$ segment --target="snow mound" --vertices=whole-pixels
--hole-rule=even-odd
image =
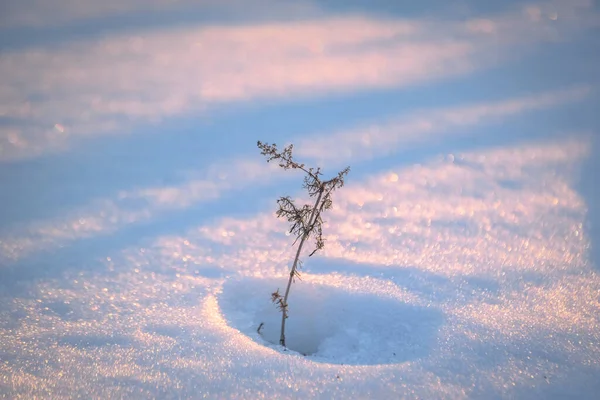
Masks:
[[[289,317],[286,323],[286,350],[279,345],[281,313],[270,300],[270,294],[278,288],[283,292],[286,284],[285,278],[274,279],[242,278],[231,280],[224,285],[218,299],[221,311],[228,324],[258,343],[287,353],[302,354],[312,361],[339,364],[362,365],[393,364],[410,361],[426,357],[437,338],[437,332],[443,321],[443,313],[437,309],[410,303],[381,291],[371,285],[372,279],[363,279],[364,285],[340,286],[338,282],[312,282],[306,279],[306,274],[303,281],[293,284],[289,300]],[[260,334],[256,331],[261,325]]]

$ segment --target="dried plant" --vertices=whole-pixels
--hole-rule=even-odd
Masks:
[[[280,344],[285,347],[285,323],[288,316],[288,299],[291,286],[296,277],[300,278],[299,270],[302,264],[299,258],[306,241],[310,238],[314,239],[314,248],[309,257],[324,247],[324,240],[322,234],[322,212],[332,207],[331,193],[344,185],[344,180],[350,170],[349,166],[339,172],[335,177],[326,181],[321,180],[322,173],[320,168],[309,168],[302,164],[294,161],[292,153],[293,148],[291,144],[280,151],[275,144],[269,144],[258,141],[258,145],[262,155],[266,156],[268,162],[277,161],[279,166],[285,170],[296,169],[303,171],[305,175],[303,184],[303,188],[307,190],[310,198],[316,198],[313,204],[306,204],[299,208],[289,196],[282,197],[277,201],[279,208],[276,213],[277,217],[287,219],[291,226],[289,232],[296,237],[293,244],[299,243],[290,272],[286,290],[283,296],[279,293],[279,289],[271,294],[271,300],[279,308],[282,313]]]

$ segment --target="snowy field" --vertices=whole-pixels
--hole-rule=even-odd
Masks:
[[[129,1],[73,4],[60,0],[51,9],[40,0],[24,5],[13,1],[0,19],[0,245],[0,399],[258,399],[263,398],[336,399],[597,399],[600,392],[600,195],[599,83],[598,5],[586,0],[533,3],[427,2],[427,9],[406,9],[376,0],[375,10],[352,3],[254,1],[250,12],[239,1],[209,2]],[[271,293],[285,288],[295,249],[285,221],[275,218],[276,198],[287,195],[306,201],[301,174],[266,163],[256,146],[256,140],[295,145],[295,156],[306,164],[324,166],[325,178],[350,164],[346,186],[333,194],[333,209],[324,213],[326,248],[309,258],[306,250],[300,279],[291,288],[286,349],[278,345],[280,313],[271,302]]]

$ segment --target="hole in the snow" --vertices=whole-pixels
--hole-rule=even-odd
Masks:
[[[308,356],[314,361],[343,364],[366,365],[400,363],[425,357],[436,339],[438,330],[443,321],[443,315],[439,310],[406,303],[374,293],[357,293],[344,288],[301,281],[293,285],[289,301],[290,314],[286,324],[286,344],[289,349]],[[269,343],[279,345],[281,314],[270,300],[270,294],[279,287],[282,293],[282,280],[246,278],[226,283],[219,298],[220,309],[229,324],[261,344]],[[259,336],[256,329],[263,323]]]

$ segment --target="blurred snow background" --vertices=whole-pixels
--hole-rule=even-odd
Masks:
[[[0,381],[1,398],[517,398],[595,398],[600,388],[600,256],[598,100],[598,5],[589,0],[536,2],[425,1],[418,6],[397,2],[328,2],[224,1],[83,2],[30,0],[3,4],[0,19]],[[274,216],[276,197],[286,195],[302,198],[301,176],[268,166],[256,148],[256,140],[295,144],[297,157],[332,174],[347,165],[353,167],[345,187],[334,195],[334,207],[325,217],[326,249],[305,261],[302,278],[292,286],[287,352],[277,345],[279,313],[269,301],[272,291],[284,287],[293,252],[285,224]]]

